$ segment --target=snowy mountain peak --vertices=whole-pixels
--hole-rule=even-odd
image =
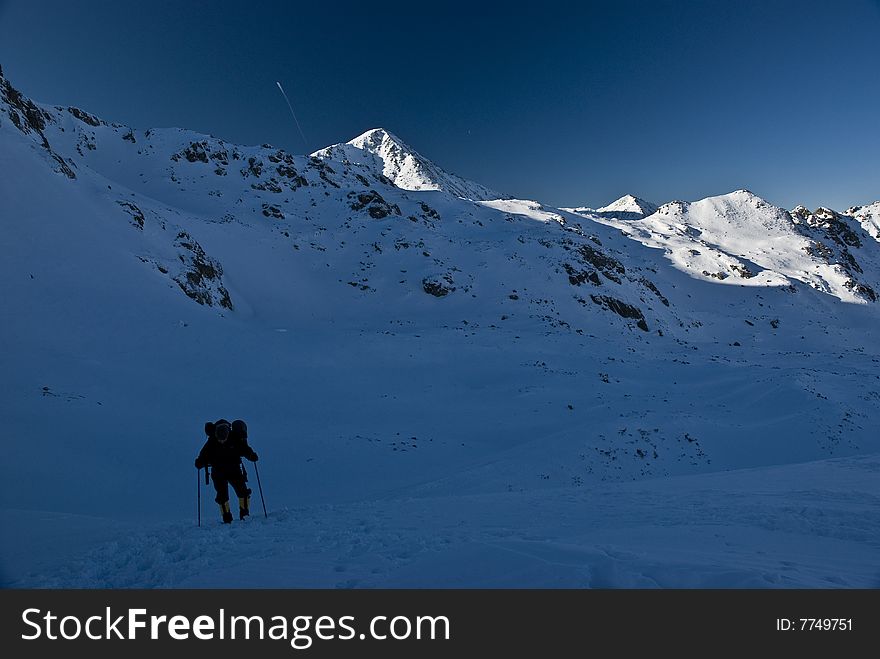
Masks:
[[[647,216],[652,214],[657,211],[658,206],[635,196],[628,194],[607,205],[596,210],[600,213],[618,214],[623,213],[630,215],[637,215],[641,217]]]
[[[807,217],[811,214],[809,210],[804,205],[799,205],[790,211],[790,214],[795,222],[798,223],[805,221]]]
[[[747,232],[756,230],[763,234],[769,231],[774,233],[791,231],[792,219],[788,212],[775,206],[748,190],[742,189],[727,194],[709,197],[693,202],[675,201],[662,205],[657,211],[658,215],[676,218],[677,221],[695,228],[704,229],[710,227],[725,227],[725,231],[736,230]]]
[[[813,214],[818,217],[824,220],[829,220],[840,216],[838,213],[832,209],[823,206],[816,209]]]
[[[415,154],[415,151],[395,135],[380,127],[368,130],[348,142],[348,144],[357,148],[374,151],[380,150],[384,144],[388,148],[393,146],[405,152]]]
[[[777,207],[753,192],[747,189],[739,189],[726,194],[709,197],[701,201],[717,200],[718,202],[739,205],[746,205],[753,208],[764,208],[771,207],[776,209]]]
[[[484,186],[447,172],[420,154],[398,137],[383,128],[373,128],[345,143],[330,146],[313,153],[313,157],[325,160],[337,161],[349,165],[359,165],[368,169],[375,175],[391,181],[398,188],[416,191],[434,190],[447,192],[455,196],[475,200],[488,200],[504,198],[505,196]]]
[[[871,204],[860,206],[855,206],[848,209],[845,213],[854,218],[871,237],[880,243],[880,201],[876,201]]]

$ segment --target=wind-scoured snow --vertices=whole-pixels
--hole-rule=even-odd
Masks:
[[[435,188],[409,189],[385,173],[383,138],[313,156],[292,155],[270,145],[244,146],[183,129],[140,129],[107,122],[80,109],[33,103],[0,77],[0,230],[5,248],[0,264],[2,397],[7,477],[0,503],[7,524],[0,540],[0,585],[7,587],[443,587],[877,587],[880,523],[876,516],[880,413],[880,358],[875,290],[878,242],[865,233],[873,211],[784,211],[744,191],[692,203],[675,202],[640,220],[568,212],[533,201],[485,197],[475,189],[453,189],[439,169],[423,179],[402,155],[398,172]],[[248,465],[252,518],[223,527],[212,490],[192,465],[204,439],[203,424],[221,417],[246,419],[260,462]],[[270,516],[262,517],[257,468]]]
[[[553,209],[548,209],[538,202],[529,200],[509,199],[496,199],[478,202],[483,206],[510,214],[528,218],[541,222],[559,222],[564,224],[564,217],[560,212]]]

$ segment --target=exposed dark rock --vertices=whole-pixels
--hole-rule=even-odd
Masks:
[[[844,284],[844,286],[868,300],[872,302],[877,302],[877,295],[873,289],[869,286],[849,278]]]
[[[427,204],[423,202],[419,202],[422,213],[426,218],[428,218],[439,221],[441,218],[439,213],[434,209]]]
[[[58,165],[57,171],[72,179],[76,179],[76,174],[68,163],[52,149],[43,131],[46,126],[46,121],[53,117],[47,112],[41,110],[31,100],[26,98],[16,89],[12,86],[10,82],[0,75],[0,100],[5,101],[9,106],[7,112],[13,124],[24,134],[36,133],[40,139],[41,145]]]
[[[568,276],[570,284],[574,286],[579,286],[588,281],[595,285],[601,285],[601,281],[597,273],[592,270],[578,270],[567,262],[562,264]]]
[[[264,191],[268,191],[274,193],[281,193],[282,189],[274,178],[270,178],[269,181],[251,184],[251,188],[257,190]]]
[[[633,319],[637,321],[637,326],[645,332],[650,331],[641,310],[634,306],[612,297],[601,295],[590,295],[592,301],[606,309],[610,310],[627,319]]]
[[[855,259],[851,252],[844,250],[841,254],[847,268],[860,274],[864,273],[861,267]]]
[[[46,118],[41,110],[31,100],[26,98],[5,79],[0,76],[0,98],[10,105],[9,116],[15,126],[21,131],[26,134],[32,131],[39,133],[45,139],[42,133],[46,125]],[[16,109],[21,113],[21,117],[17,114]]]
[[[131,224],[136,228],[142,230],[144,226],[145,220],[143,212],[134,204],[128,201],[116,201],[131,217]]]
[[[83,147],[87,150],[92,151],[96,150],[97,146],[94,133],[92,131],[84,130],[79,133],[76,145],[77,152],[81,155],[85,155],[83,151]]]
[[[808,254],[816,258],[819,258],[827,262],[830,262],[834,255],[833,249],[817,241],[811,241],[810,244],[803,248]]]
[[[230,296],[222,282],[222,267],[218,262],[207,255],[199,244],[187,232],[183,231],[177,235],[174,244],[183,250],[179,255],[179,259],[184,266],[184,271],[173,279],[187,296],[203,305],[210,306],[216,305],[231,310],[233,306]]]
[[[877,296],[872,287],[858,280],[857,275],[863,274],[863,269],[849,248],[862,248],[862,240],[849,224],[853,219],[826,208],[820,208],[812,213],[800,206],[790,213],[799,233],[809,239],[809,244],[803,248],[809,255],[845,272],[850,278],[843,285],[858,295],[871,302],[876,301]]]
[[[424,249],[425,245],[424,241],[421,239],[415,242],[409,242],[407,239],[399,238],[395,241],[394,246],[396,250],[407,249],[411,248]]]
[[[208,163],[207,144],[206,142],[193,142],[181,152],[188,162],[199,162]]]
[[[68,107],[68,112],[73,116],[84,123],[96,127],[100,126],[103,122],[96,117],[86,112],[75,107]]]
[[[666,306],[670,306],[669,300],[664,296],[660,292],[656,286],[651,281],[644,277],[639,279],[639,282],[655,294],[662,303]]]
[[[300,187],[309,186],[308,182],[306,178],[299,174],[292,164],[281,163],[276,166],[277,173],[282,177],[288,180],[288,184],[294,191]]]
[[[858,236],[847,223],[845,217],[838,213],[828,208],[819,208],[811,214],[806,216],[804,220],[807,225],[813,228],[817,228],[823,230],[828,237],[842,246],[854,247],[858,248],[862,246],[861,240]]]
[[[263,166],[262,161],[254,157],[249,157],[247,161],[248,162],[248,166],[246,170],[242,170],[243,175],[247,177],[248,173],[258,178],[261,176]]]
[[[746,278],[747,279],[756,276],[746,265],[731,265],[730,268],[737,274],[742,278]]]
[[[428,277],[424,278],[422,284],[425,292],[436,297],[443,297],[456,290],[452,276],[446,272],[446,274]]]
[[[48,149],[53,159],[58,165],[58,169],[56,170],[64,174],[71,179],[75,179],[76,175],[70,165],[59,155],[50,149]]]
[[[400,208],[395,204],[389,204],[375,189],[360,193],[349,193],[348,197],[351,201],[350,206],[352,210],[359,211],[366,208],[370,216],[374,219],[382,219],[392,214],[401,215]]]
[[[271,217],[279,219],[283,219],[286,217],[282,211],[278,206],[264,203],[262,205],[262,214],[267,217]]]
[[[338,188],[341,186],[330,177],[330,174],[335,174],[335,170],[322,159],[312,156],[309,160],[308,167],[317,170],[320,178],[326,183],[334,187]]]
[[[577,248],[576,252],[584,263],[591,265],[611,281],[620,284],[621,282],[619,275],[625,274],[625,268],[619,261],[592,247],[586,244],[582,244]]]

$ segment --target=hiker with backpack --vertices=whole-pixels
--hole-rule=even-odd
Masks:
[[[228,486],[231,485],[239,499],[239,519],[243,520],[248,515],[251,490],[246,485],[247,475],[241,460],[243,457],[255,463],[259,458],[247,442],[247,427],[244,421],[238,420],[231,423],[222,418],[215,422],[205,423],[205,432],[208,438],[194,462],[197,469],[211,467],[211,475],[217,494],[215,500],[221,509],[223,523],[232,523],[233,517],[230,508]]]

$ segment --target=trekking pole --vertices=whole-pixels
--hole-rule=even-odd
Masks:
[[[255,473],[256,473],[258,483],[258,487],[260,492],[261,500],[264,511],[264,515],[267,519],[268,516],[267,513],[261,485],[260,480],[258,468],[256,462],[254,462]]]
[[[205,467],[205,484],[206,486],[210,485],[210,468],[207,464]],[[200,517],[201,508],[200,505],[200,493],[199,495],[199,519]],[[200,522],[199,525],[200,527]]]
[[[200,501],[201,481],[201,467],[197,471],[197,489],[198,511],[198,525],[200,528],[201,505]]]

